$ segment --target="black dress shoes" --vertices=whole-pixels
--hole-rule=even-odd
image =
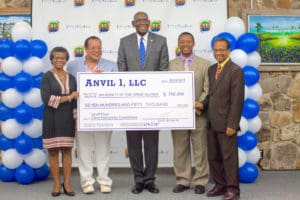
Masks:
[[[145,184],[145,187],[149,192],[154,193],[159,193],[159,190],[154,183],[147,183],[149,184]]]
[[[226,193],[226,189],[223,187],[214,186],[214,188],[207,192],[206,196],[209,197],[213,197],[223,195]]]
[[[224,200],[238,200],[239,198],[239,194],[237,194],[229,191],[225,193],[223,199]]]
[[[145,186],[141,183],[136,183],[134,187],[133,187],[131,191],[133,192],[131,193],[137,194],[141,193],[144,187]]]
[[[205,187],[202,185],[196,185],[194,190],[195,194],[201,194],[205,193]]]
[[[56,197],[60,196],[60,192],[52,192],[51,195],[52,197]]]
[[[173,192],[176,193],[180,193],[190,188],[189,186],[185,186],[180,184],[179,184],[175,185],[175,187],[173,188]]]
[[[64,185],[64,183],[62,183],[62,187],[65,195],[70,196],[75,196],[75,193],[72,191],[67,191]]]

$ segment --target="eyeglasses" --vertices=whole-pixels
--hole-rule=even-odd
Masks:
[[[149,22],[149,19],[145,18],[138,18],[140,19],[135,19],[134,22],[137,23],[144,23],[147,22],[145,23]]]
[[[98,50],[96,51],[101,51],[102,49],[102,47],[88,47],[88,50],[94,51]]]
[[[54,60],[66,60],[66,58],[64,57],[53,57]]]
[[[217,52],[221,52],[222,53],[228,51],[228,49],[215,49],[212,51]]]

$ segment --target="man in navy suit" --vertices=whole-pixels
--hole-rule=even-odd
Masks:
[[[121,37],[118,53],[118,63],[119,71],[167,71],[169,59],[166,38],[150,32],[148,31],[150,24],[147,13],[143,12],[137,12],[134,16],[132,23],[136,30],[136,32],[122,38]],[[159,130],[141,130],[139,131],[126,131],[128,151],[130,163],[134,174],[135,185],[132,189],[132,193],[136,194],[141,193],[144,188],[153,193],[159,193],[159,189],[155,186],[155,174],[157,169],[158,159],[158,150]],[[144,166],[142,146],[144,146],[145,168]],[[144,49],[141,54],[140,48]]]

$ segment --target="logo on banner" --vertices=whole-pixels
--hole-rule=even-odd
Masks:
[[[110,21],[100,21],[99,24],[99,31],[102,32],[108,32],[110,27]]]
[[[84,0],[74,0],[74,3],[75,7],[83,6],[85,2]]]
[[[117,56],[118,55],[118,51],[113,49],[104,49],[102,50],[103,54],[104,55],[108,55]]]
[[[211,21],[209,20],[204,20],[200,22],[200,31],[203,32],[210,31],[211,27]]]
[[[50,21],[48,24],[48,31],[51,32],[57,32],[59,29],[59,21]]]
[[[187,1],[183,0],[175,0],[176,7],[177,6],[181,6],[185,5],[185,2]]]
[[[179,47],[177,46],[175,49],[175,54],[177,57],[181,56],[181,52]]]
[[[77,57],[82,57],[84,54],[84,47],[82,46],[78,46],[74,48],[74,56]]]
[[[150,30],[153,32],[159,32],[160,30],[161,25],[161,21],[159,20],[154,20],[150,22]]]
[[[125,0],[125,5],[126,7],[130,7],[135,5],[135,0]]]

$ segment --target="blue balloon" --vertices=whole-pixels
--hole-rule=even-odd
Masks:
[[[15,57],[22,61],[26,60],[27,59],[31,56],[31,46],[29,41],[24,39],[23,39],[16,41],[14,47],[14,49]]]
[[[46,54],[48,49],[46,43],[44,41],[40,40],[32,40],[31,42],[31,46],[32,56],[37,56],[35,57],[43,58]]]
[[[242,117],[243,116],[247,119],[251,119],[258,115],[259,111],[260,108],[258,103],[255,101],[251,99],[249,99],[247,98],[244,102],[242,113]]]
[[[214,37],[213,38],[211,42],[211,47],[213,48],[215,40],[220,38],[224,38],[225,39],[229,42],[230,46],[230,49],[231,51],[235,49],[236,45],[236,41],[235,37],[231,34],[227,32],[223,32],[221,33],[220,33]]]
[[[230,49],[231,51],[235,49],[236,45],[236,41],[235,37],[231,34],[227,32],[223,32],[219,34],[218,33],[218,38],[223,38],[227,40],[228,40],[228,41],[230,44]]]
[[[15,139],[14,146],[18,153],[22,154],[26,154],[32,151],[33,146],[33,142],[31,138],[27,135],[23,133]]]
[[[259,38],[253,33],[244,33],[239,37],[237,41],[237,45],[236,45],[238,49],[242,49],[243,50],[247,53],[249,53],[253,52],[257,50],[259,46]]]
[[[252,149],[257,146],[257,141],[258,143],[256,135],[252,132],[251,131],[247,131],[246,133],[240,136],[238,136],[238,146],[242,149],[246,151],[248,151]]]
[[[44,106],[43,105],[37,108],[32,108],[33,113],[33,117],[38,119],[41,120],[43,119],[43,114]]]
[[[43,140],[41,135],[40,137],[36,138],[32,138],[33,142],[33,148],[42,149],[43,149]]]
[[[246,162],[243,166],[239,168],[239,176],[240,182],[245,183],[253,183],[257,178],[259,173],[258,170],[257,166],[251,163]]]
[[[0,103],[0,121],[5,121],[9,119],[13,118],[13,109],[6,107],[1,101]]]
[[[15,76],[13,80],[15,88],[16,88],[16,90],[22,93],[27,92],[30,90],[33,85],[33,81],[32,76],[27,73],[23,72],[18,73],[16,76]]]
[[[259,80],[260,79],[260,75],[259,71],[255,68],[251,66],[245,66],[243,69],[244,76],[245,82],[246,85],[248,86],[252,86],[256,84]]]
[[[0,40],[0,58],[4,59],[6,58],[14,55],[14,43],[13,41],[8,39],[3,39],[5,40]]]
[[[34,179],[35,175],[34,170],[32,168],[25,164],[22,164],[22,165],[18,167],[15,171],[15,178],[19,184],[27,185],[28,184],[32,183]]]
[[[13,140],[6,137],[2,134],[0,134],[0,149],[4,151],[9,150],[7,149],[13,148]]]
[[[4,182],[11,182],[15,180],[15,170],[10,169],[6,168],[2,163],[0,166],[0,180]]]
[[[20,124],[25,124],[30,122],[32,120],[33,116],[33,112],[31,107],[23,103],[22,104],[15,108],[14,112],[14,116],[17,122],[22,123]]]
[[[35,178],[37,181],[41,181],[47,179],[49,175],[50,172],[49,167],[46,163],[45,165],[41,166],[43,167],[37,168],[33,171],[35,171]]]
[[[42,71],[41,73],[35,76],[33,76],[33,87],[38,88],[40,88],[40,83],[42,78],[44,74]]]
[[[11,78],[4,73],[0,73],[0,89],[1,91],[5,91],[5,90],[13,87],[13,82]]]

